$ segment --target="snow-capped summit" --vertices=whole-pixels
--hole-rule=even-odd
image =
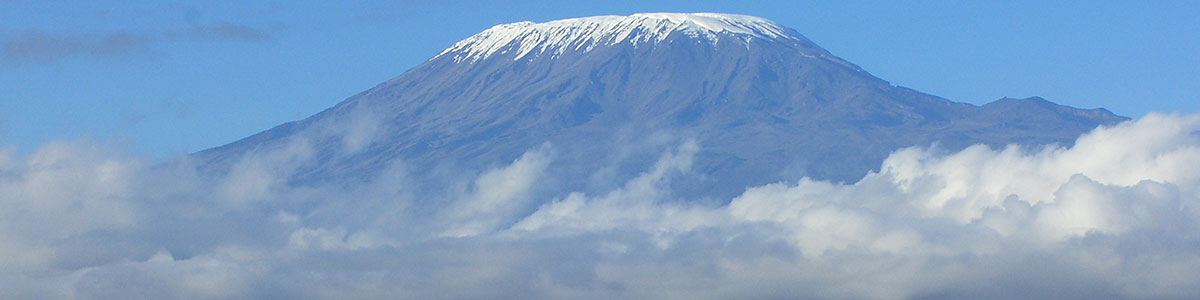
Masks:
[[[452,45],[442,53],[392,79],[309,118],[284,125],[198,155],[217,171],[235,165],[244,155],[286,147],[296,140],[312,144],[319,161],[298,167],[296,182],[364,179],[397,162],[434,181],[438,171],[457,166],[475,170],[510,163],[532,149],[553,148],[554,158],[545,177],[558,181],[543,197],[548,200],[568,191],[611,191],[598,182],[623,182],[637,176],[661,154],[690,139],[698,147],[689,169],[704,176],[671,183],[676,194],[732,199],[750,186],[808,178],[853,182],[878,167],[887,155],[900,147],[936,145],[954,151],[973,144],[1004,145],[1070,144],[1082,131],[1125,120],[1104,110],[1083,110],[1036,101],[1004,101],[994,105],[977,106],[955,102],[892,85],[825,50],[793,30],[759,17],[719,14],[655,13],[568,19],[541,23],[525,22],[497,25]]]
[[[439,53],[436,57],[451,55],[456,62],[477,61],[495,54],[515,52],[514,61],[531,54],[538,55],[546,54],[557,56],[567,51],[589,51],[596,47],[625,43],[636,45],[661,42],[674,33],[681,33],[692,37],[703,38],[713,44],[723,37],[737,38],[747,43],[749,39],[757,38],[810,43],[799,34],[770,20],[745,15],[708,13],[642,13],[626,16],[599,16],[565,19],[539,23],[527,21],[497,25],[461,41]]]

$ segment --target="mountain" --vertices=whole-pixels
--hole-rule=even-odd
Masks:
[[[614,181],[603,178],[627,178],[645,170],[663,151],[688,140],[699,146],[690,170],[705,176],[678,184],[681,195],[706,195],[727,199],[749,186],[804,177],[854,182],[880,163],[890,152],[902,147],[936,145],[951,151],[973,144],[1008,145],[1070,144],[1079,135],[1095,127],[1127,120],[1102,109],[1085,110],[1058,105],[1039,98],[1003,99],[982,106],[960,103],[893,85],[832,54],[795,31],[768,20],[751,16],[703,13],[650,13],[625,16],[596,16],[538,23],[522,22],[495,26],[458,42],[411,70],[308,118],[278,126],[233,143],[193,154],[212,171],[226,170],[247,153],[280,148],[301,137],[311,142],[317,161],[297,167],[294,183],[367,178],[393,162],[403,162],[410,172],[434,179],[449,170],[478,170],[510,163],[528,150],[549,147],[554,153],[549,179],[564,189],[597,190]]]

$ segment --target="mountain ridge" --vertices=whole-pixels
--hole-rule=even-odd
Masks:
[[[197,157],[219,168],[235,163],[239,156],[302,136],[310,136],[322,161],[305,167],[298,181],[358,178],[391,161],[406,161],[420,172],[448,164],[474,170],[509,162],[541,144],[551,143],[560,155],[554,166],[561,178],[582,178],[563,186],[587,190],[596,172],[608,168],[619,177],[631,177],[671,144],[691,138],[701,145],[693,168],[708,175],[708,181],[680,183],[685,195],[733,195],[750,185],[809,177],[851,182],[877,167],[889,152],[905,147],[937,144],[954,150],[973,144],[1068,144],[1077,136],[1099,125],[1109,125],[1126,119],[1104,111],[1092,112],[1071,108],[1050,108],[1036,101],[1008,101],[995,105],[977,106],[953,101],[893,85],[829,53],[790,28],[788,38],[758,38],[727,30],[711,31],[712,36],[671,30],[651,44],[633,44],[637,38],[604,40],[586,38],[581,41],[620,41],[588,47],[578,42],[564,48],[541,47],[545,41],[504,34],[507,44],[471,42],[490,38],[487,30],[457,43],[440,54],[390,80],[304,120],[288,123],[236,142],[197,153]],[[588,17],[538,23],[512,23],[514,27],[553,28],[553,24],[589,24]],[[358,131],[349,129],[366,120],[376,120],[376,125],[363,125],[372,132],[370,141],[351,141]],[[640,14],[624,17],[603,16],[614,24],[638,24],[653,19]],[[653,139],[655,134],[671,136],[671,142],[640,142],[654,145],[618,145]],[[570,31],[608,27],[562,27],[563,37]],[[625,155],[630,146],[644,154]]]

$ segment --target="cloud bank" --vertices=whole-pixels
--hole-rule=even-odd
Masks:
[[[288,180],[298,167],[319,159],[309,138],[245,155],[225,174],[206,174],[186,158],[157,163],[85,142],[54,142],[26,156],[0,151],[0,285],[0,298],[409,298],[666,298],[670,299],[787,298],[921,299],[926,298],[1196,298],[1200,293],[1200,207],[1200,115],[1152,115],[1082,135],[1072,147],[990,149],[979,145],[955,153],[923,148],[900,149],[886,159],[879,170],[850,185],[806,179],[751,187],[725,204],[698,204],[671,193],[671,183],[692,177],[691,160],[702,147],[688,140],[658,150],[659,159],[635,176],[619,179],[609,191],[546,195],[538,186],[554,175],[555,145],[538,146],[507,164],[484,170],[460,170],[463,175],[436,188],[422,187],[421,174],[410,174],[400,160],[383,173],[364,180],[299,184]],[[340,141],[355,150],[371,138],[355,137]]]

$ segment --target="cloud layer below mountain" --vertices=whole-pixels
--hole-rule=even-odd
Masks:
[[[485,170],[455,170],[462,175],[431,188],[420,174],[407,173],[403,162],[396,162],[384,173],[364,180],[299,184],[288,181],[297,166],[317,159],[311,139],[298,138],[286,146],[245,155],[227,174],[206,174],[184,158],[155,163],[89,142],[53,142],[28,155],[0,151],[0,285],[0,298],[682,298],[1193,298],[1200,294],[1200,190],[1200,115],[1151,115],[1081,136],[1072,147],[990,149],[979,145],[955,153],[914,147],[896,151],[873,173],[850,185],[804,179],[747,188],[743,194],[720,205],[682,199],[671,192],[671,183],[699,176],[690,166],[701,145],[685,139],[659,150],[660,158],[636,176],[619,179],[608,192],[546,195],[538,185],[552,182],[555,145],[536,147],[508,164]],[[371,139],[357,136],[347,146]]]

